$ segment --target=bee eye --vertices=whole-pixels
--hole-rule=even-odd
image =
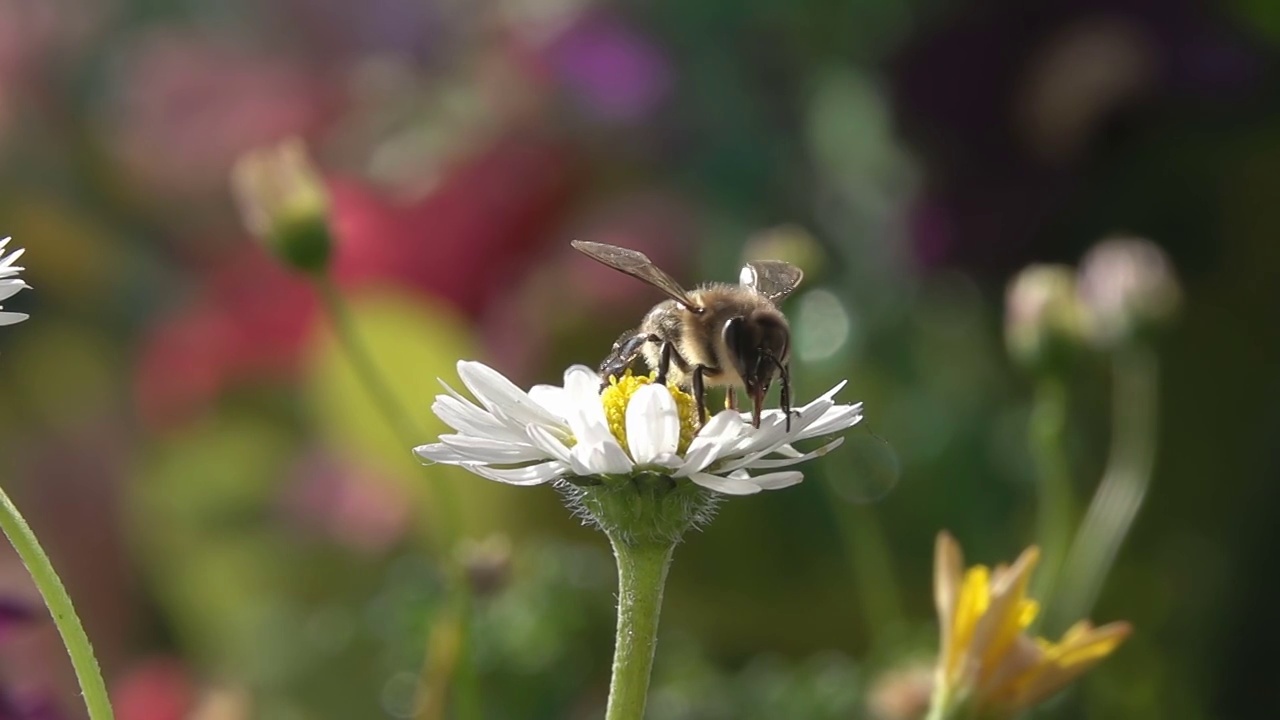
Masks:
[[[741,317],[735,317],[726,322],[723,329],[723,340],[730,354],[734,358],[740,358],[747,346],[747,339],[745,336],[745,320]]]

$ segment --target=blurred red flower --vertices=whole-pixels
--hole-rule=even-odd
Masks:
[[[418,202],[398,203],[358,180],[331,180],[333,222],[337,246],[334,274],[343,290],[357,291],[370,286],[392,286],[448,303],[468,317],[479,318],[505,285],[520,277],[565,212],[572,190],[572,162],[564,146],[540,140],[507,136],[446,172],[438,186]],[[259,247],[248,244],[231,253],[204,275],[194,298],[153,326],[137,367],[136,400],[145,423],[160,428],[201,409],[227,389],[249,381],[286,382],[294,375],[304,343],[313,327],[318,310],[316,298],[305,279],[277,266]]]

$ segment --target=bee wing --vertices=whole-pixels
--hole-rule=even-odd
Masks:
[[[799,267],[783,261],[766,260],[748,262],[740,271],[740,283],[751,288],[771,301],[776,302],[781,301],[799,285],[803,278],[803,272]]]
[[[646,255],[637,251],[601,243],[574,240],[570,243],[574,248],[600,262],[643,281],[661,290],[684,306],[693,309],[695,305],[686,292],[677,282],[650,261]]]

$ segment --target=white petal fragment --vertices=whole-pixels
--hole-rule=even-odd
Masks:
[[[768,473],[754,477],[750,480],[763,490],[776,490],[792,486],[799,483],[803,480],[803,474],[798,471],[783,471],[781,472]]]
[[[731,495],[748,495],[760,492],[762,488],[753,481],[723,477],[707,473],[694,473],[689,476],[691,481],[698,485],[722,494]]]
[[[508,417],[520,424],[539,424],[558,425],[562,424],[559,419],[504,376],[482,363],[471,361],[459,361],[457,368],[459,375],[463,382],[472,393],[491,413]]]
[[[638,389],[631,397],[626,410],[626,439],[632,458],[637,465],[648,465],[672,457],[678,448],[680,426],[677,406],[666,386],[648,384]]]
[[[513,485],[528,486],[543,484],[550,481],[568,474],[569,470],[563,463],[553,461],[525,467],[509,469],[501,469],[479,464],[471,464],[463,466],[468,470],[488,479]]]
[[[22,290],[31,287],[23,281],[15,279],[0,280],[0,302],[6,300]]]

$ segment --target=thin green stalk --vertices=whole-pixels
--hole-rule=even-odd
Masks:
[[[852,570],[860,605],[864,614],[872,651],[885,651],[893,648],[907,627],[903,604],[892,566],[892,561],[883,532],[877,519],[869,508],[860,506],[846,507],[848,503],[833,497],[838,526]]]
[[[52,616],[71,659],[91,720],[112,720],[113,714],[107,690],[90,643],[65,588],[33,532],[3,489],[0,489],[0,526],[19,555],[39,590]]]
[[[1154,467],[1158,408],[1158,362],[1151,349],[1143,345],[1118,350],[1113,361],[1113,410],[1112,443],[1107,465],[1101,481],[1077,533],[1064,567],[1063,586],[1059,602],[1053,604],[1047,612],[1050,630],[1060,631],[1090,613],[1148,491]]]
[[[443,626],[435,628],[433,632],[460,633],[461,641],[457,646],[457,657],[441,661],[441,667],[447,667],[453,675],[455,707],[459,720],[478,720],[482,717],[477,678],[466,643],[471,629],[472,602],[465,575],[450,552],[454,533],[453,521],[458,515],[458,503],[451,486],[446,483],[436,483],[432,489],[437,508],[434,517],[436,550],[448,567],[449,580],[454,587],[452,612],[443,613]],[[426,433],[418,427],[411,415],[397,399],[359,336],[354,319],[340,291],[328,276],[317,277],[318,289],[335,334],[358,379],[384,419],[396,434],[406,451],[427,439]],[[432,666],[430,652],[424,663],[421,690],[425,693],[437,684],[425,675],[440,670]],[[419,718],[430,717],[434,704],[419,703],[425,714]]]
[[[618,617],[616,642],[606,720],[643,720],[656,644],[657,631],[664,588],[675,544],[658,542],[634,544],[610,537],[617,561],[619,578]]]
[[[406,448],[414,447],[426,440],[426,434],[417,425],[386,382],[360,338],[352,316],[342,294],[329,277],[321,277],[317,281],[321,297],[338,341],[357,375],[359,381]]]
[[[1040,567],[1033,584],[1033,595],[1043,602],[1048,602],[1055,589],[1070,542],[1078,511],[1065,446],[1068,399],[1065,383],[1057,376],[1045,376],[1038,381],[1030,421],[1030,435],[1031,451],[1038,477],[1037,539],[1042,553]]]

